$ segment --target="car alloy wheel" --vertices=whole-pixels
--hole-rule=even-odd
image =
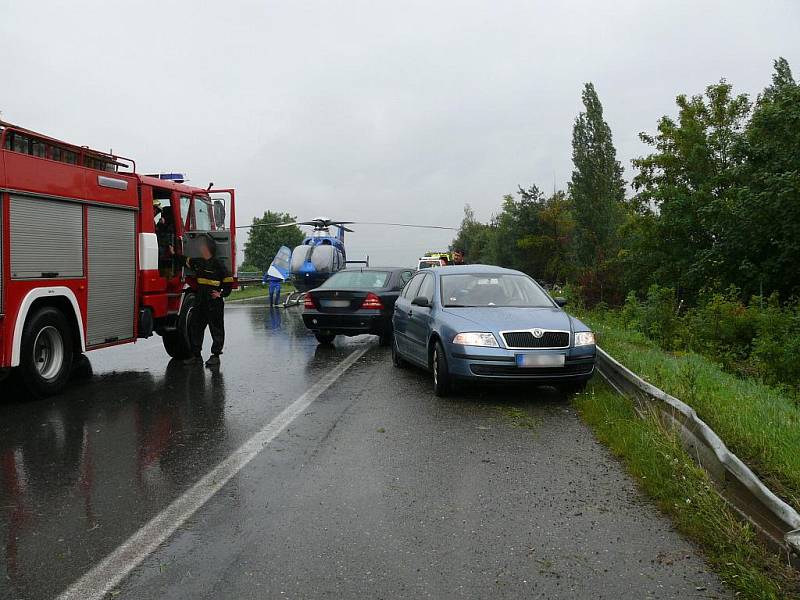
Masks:
[[[433,376],[434,392],[437,396],[442,397],[446,396],[451,391],[451,381],[445,353],[441,341],[436,341],[432,355],[431,368]]]

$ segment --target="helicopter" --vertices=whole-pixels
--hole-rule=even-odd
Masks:
[[[295,287],[300,292],[305,292],[319,286],[334,273],[344,268],[348,264],[364,264],[368,267],[368,258],[364,261],[347,261],[344,240],[345,232],[354,232],[346,226],[354,223],[350,221],[335,221],[323,216],[307,221],[281,224],[276,227],[286,227],[298,225],[304,225],[313,227],[312,233],[303,240],[302,244],[294,248],[291,255],[290,270]],[[337,231],[335,235],[331,234],[330,227],[335,227]]]
[[[298,297],[322,284],[333,274],[343,269],[350,264],[361,264],[369,267],[369,256],[364,260],[347,260],[344,239],[346,232],[354,232],[347,225],[362,225],[401,227],[456,231],[456,227],[386,222],[344,221],[330,219],[326,217],[318,217],[307,221],[296,221],[284,223],[268,223],[239,226],[240,228],[263,227],[287,227],[303,225],[313,228],[311,234],[305,237],[302,243],[292,250],[288,266],[288,273],[296,288]],[[285,252],[282,248],[279,253],[284,272],[286,260]],[[336,228],[336,234],[331,233],[331,227]],[[280,257],[276,255],[274,266]]]

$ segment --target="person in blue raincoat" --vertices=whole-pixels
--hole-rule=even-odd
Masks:
[[[283,279],[276,276],[267,271],[264,274],[262,281],[262,285],[268,285],[268,290],[271,307],[280,303],[281,286],[283,282]]]
[[[262,285],[269,285],[269,291],[270,305],[274,306],[280,303],[281,284],[285,281],[289,274],[289,266],[291,258],[291,251],[287,246],[282,246],[279,250],[267,271],[263,274]]]

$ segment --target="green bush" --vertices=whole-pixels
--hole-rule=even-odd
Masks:
[[[631,290],[628,294],[626,298],[621,312],[623,321],[626,328],[641,331],[642,312],[643,312],[642,306],[635,292]]]
[[[673,289],[651,285],[644,300],[640,300],[634,292],[629,292],[621,311],[608,311],[595,308],[593,312],[608,313],[626,329],[639,332],[667,351],[692,351],[711,359],[729,371],[744,376],[754,376],[771,385],[779,385],[798,394],[800,389],[800,305],[796,301],[782,307],[774,294],[765,304],[762,298],[754,297],[748,306],[739,299],[739,290],[732,287],[724,293],[714,293],[703,298],[698,306],[681,313],[681,307]]]
[[[699,306],[688,311],[685,317],[688,345],[690,349],[716,360],[729,370],[746,370],[746,365],[758,327],[759,317],[759,307],[748,307],[741,302],[738,289],[731,287],[726,293],[715,293],[702,300]]]
[[[753,297],[748,305],[739,300],[739,290],[733,287],[724,293],[715,293],[705,297],[699,305],[682,313],[673,289],[651,285],[644,300],[640,300],[633,291],[629,293],[621,310],[593,309],[592,314],[602,315],[605,322],[639,333],[658,344],[664,350],[675,352],[691,351],[706,357],[730,372],[745,377],[754,377],[772,386],[780,386],[800,401],[800,304],[797,300],[782,307],[775,294],[765,302],[763,298]]]
[[[648,290],[646,299],[640,303],[635,294],[630,293],[626,299],[623,309],[623,319],[629,327],[640,331],[668,351],[682,348],[685,335],[685,327],[678,313],[678,305],[674,289],[661,287],[653,283]]]
[[[552,293],[553,296],[560,296],[566,299],[568,303],[568,310],[571,312],[583,310],[585,306],[580,288],[575,284],[568,283],[562,286],[558,292],[554,291]]]
[[[800,390],[800,330],[800,304],[795,303],[782,309],[778,304],[777,298],[773,297],[765,308],[760,310],[757,326],[757,333],[754,340],[750,359],[754,368],[764,381],[773,385],[779,384],[791,389],[796,393]]]

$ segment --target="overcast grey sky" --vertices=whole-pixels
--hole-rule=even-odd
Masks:
[[[323,215],[340,219],[458,225],[466,202],[484,219],[497,209],[502,195],[534,182],[546,190],[564,186],[571,172],[570,137],[584,81],[595,82],[628,179],[631,175],[630,159],[645,151],[636,134],[654,129],[659,116],[673,112],[676,94],[697,92],[723,77],[754,97],[769,81],[774,57],[785,56],[800,76],[800,3],[796,1],[508,1],[284,1],[152,2],[0,0],[0,110],[6,120],[76,143],[107,149],[135,158],[143,171],[185,171],[196,185],[232,186],[238,189],[238,218],[241,224],[268,209],[288,211],[302,219]],[[373,264],[411,264],[423,251],[447,246],[450,233],[362,226],[349,238],[349,259],[370,253]]]

